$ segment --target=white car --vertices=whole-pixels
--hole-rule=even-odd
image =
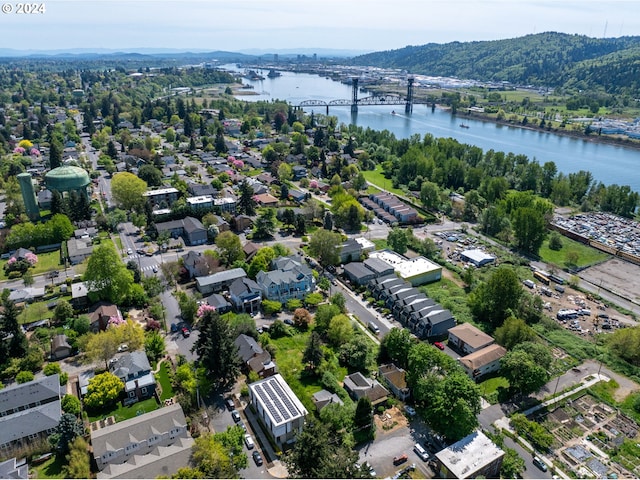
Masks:
[[[128,248],[127,253],[128,255],[132,255],[133,252],[131,248]]]
[[[250,435],[248,434],[247,433],[244,437],[245,445],[246,443],[247,449],[249,449],[250,450],[254,448],[254,443]]]
[[[405,404],[404,409],[410,416],[415,416],[416,414],[416,410],[412,407],[408,405],[406,405]]]

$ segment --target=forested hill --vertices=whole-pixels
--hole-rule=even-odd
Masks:
[[[511,39],[502,40],[408,46],[401,49],[367,54],[351,59],[353,64],[405,69],[412,73],[473,79],[484,81],[508,81],[515,84],[604,90],[610,93],[638,93],[640,89],[640,37],[627,37],[598,39],[580,35],[548,32]]]

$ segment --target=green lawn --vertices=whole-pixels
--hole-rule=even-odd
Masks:
[[[21,324],[30,323],[46,319],[52,317],[52,311],[48,310],[47,303],[53,300],[44,301],[36,302],[30,304],[26,304],[25,307],[18,317],[18,322]]]
[[[284,337],[276,339],[272,339],[271,343],[277,347],[276,360],[280,373],[297,396],[309,412],[313,412],[315,408],[312,401],[312,395],[317,392],[323,389],[320,383],[320,378],[312,376],[303,375],[304,367],[302,363],[302,356],[305,349],[307,341],[310,335],[310,330],[306,332],[299,332],[291,337]],[[347,373],[347,369],[343,367],[339,367],[338,372],[334,372],[337,379],[341,381]]]
[[[63,467],[66,463],[64,457],[58,455],[54,455],[48,460],[39,465],[31,467],[35,472],[34,478],[57,478],[61,479],[65,478]]]
[[[403,191],[397,188],[394,188],[391,180],[384,177],[381,165],[377,165],[375,170],[367,170],[362,172],[367,182],[376,186],[397,194],[400,195],[404,195]]]
[[[38,261],[34,267],[29,270],[34,276],[52,270],[63,268],[63,266],[60,262],[60,253],[57,249],[56,251],[37,254]],[[3,279],[7,277],[4,267],[8,260],[2,260],[0,263],[0,270]]]
[[[562,248],[557,251],[549,249],[548,242],[548,237],[543,243],[538,254],[544,262],[555,266],[561,269],[567,267],[566,259],[569,252],[574,252],[578,254],[576,267],[583,267],[599,263],[611,257],[609,255],[594,248],[563,236],[562,239]]]
[[[117,406],[110,410],[101,411],[89,416],[89,421],[93,422],[111,416],[115,417],[116,422],[120,422],[134,417],[139,415],[153,411],[159,408],[159,406],[155,400],[152,398],[134,404],[125,408],[119,401]]]
[[[158,382],[162,388],[162,393],[160,396],[161,401],[164,402],[164,400],[171,398],[174,394],[171,383],[170,378],[170,368],[168,362],[165,361],[161,364],[161,368],[156,376]]]

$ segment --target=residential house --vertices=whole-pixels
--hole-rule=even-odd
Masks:
[[[182,258],[184,267],[187,271],[190,278],[199,277],[205,276],[209,274],[210,267],[206,257],[202,252],[190,251],[183,255]]]
[[[226,298],[219,294],[215,293],[211,295],[206,299],[207,304],[215,308],[218,313],[223,314],[228,312],[231,310],[232,306]]]
[[[218,292],[229,287],[236,279],[246,277],[246,272],[241,268],[235,268],[233,269],[221,271],[207,276],[196,278],[196,287],[198,291],[204,295],[209,295],[212,293]]]
[[[278,203],[278,199],[272,195],[267,193],[262,193],[264,194],[259,194],[254,196],[255,201],[261,206],[271,207],[275,207]]]
[[[279,373],[269,377],[249,385],[249,391],[250,403],[267,431],[279,448],[294,442],[297,435],[302,431],[307,413],[306,409]]]
[[[181,406],[176,403],[91,432],[92,455],[99,471],[97,475],[97,479],[116,478],[147,478],[170,477],[180,468],[190,465],[191,449],[194,442],[189,433],[188,425]]]
[[[354,261],[359,261],[362,253],[362,248],[360,244],[354,239],[350,238],[342,244],[339,252],[340,262],[343,263],[348,263]]]
[[[29,466],[24,458],[19,461],[14,457],[7,460],[0,462],[0,478],[5,479],[27,480],[29,477]]]
[[[494,343],[494,339],[489,335],[483,332],[476,327],[469,323],[463,323],[450,329],[448,333],[448,340],[449,346],[463,354],[469,354],[482,349]]]
[[[93,305],[89,313],[90,325],[90,330],[95,333],[99,331],[104,331],[107,327],[109,320],[113,317],[120,320],[123,318],[121,313],[116,305],[106,302],[99,302]]]
[[[367,284],[371,280],[375,277],[375,273],[369,269],[361,262],[351,262],[344,266],[343,274],[351,283],[358,286],[362,286]]]
[[[199,219],[192,217],[185,217],[184,219],[158,223],[157,222],[156,227],[159,233],[166,231],[174,238],[183,237],[186,245],[199,245],[207,243],[207,231]]]
[[[156,381],[151,369],[148,359],[144,350],[138,350],[136,351],[124,353],[109,365],[109,370],[116,376],[125,383],[125,388],[126,398],[123,404],[128,405],[150,397],[155,393]]]
[[[268,194],[269,188],[258,180],[252,177],[248,177],[245,181],[252,189],[255,196],[261,195]]]
[[[187,190],[195,197],[206,196],[210,196],[215,198],[218,192],[211,184],[201,184],[193,182],[189,182],[187,186]]]
[[[317,392],[312,395],[312,400],[318,412],[320,412],[322,409],[331,404],[336,404],[343,405],[344,403],[337,394],[328,391],[323,389]]]
[[[235,227],[236,232],[242,232],[252,227],[253,225],[253,220],[249,216],[241,214],[243,215],[237,215],[233,220]]]
[[[40,209],[50,209],[53,196],[51,191],[47,189],[37,191],[37,201]]]
[[[91,255],[93,251],[93,246],[92,239],[87,237],[88,238],[71,238],[67,240],[67,257],[70,264],[75,265],[81,263]]]
[[[84,238],[89,238],[91,239],[96,238],[99,232],[97,228],[95,227],[88,227],[84,228],[79,228],[74,231],[74,237],[79,239]]]
[[[11,291],[9,295],[9,299],[17,303],[25,302],[30,303],[45,296],[45,286],[42,287],[27,287],[22,289],[16,290]]]
[[[302,299],[308,294],[315,290],[315,280],[311,269],[300,261],[300,257],[294,256],[289,257],[282,257],[272,260],[272,267],[274,270],[268,272],[260,271],[256,278],[256,282],[262,291],[263,297],[271,300],[275,300],[283,303],[292,298]]]
[[[294,181],[299,180],[308,176],[308,172],[306,167],[297,165],[292,167],[293,179]]]
[[[462,479],[482,477],[487,478],[499,478],[501,467],[505,452],[497,446],[485,435],[480,431],[476,431],[435,454],[437,465],[436,471],[439,478],[456,479]]]
[[[406,371],[391,363],[382,365],[379,368],[379,374],[396,398],[402,401],[406,401],[410,395],[410,390],[407,384],[406,377]]]
[[[59,334],[54,336],[51,340],[51,352],[50,356],[51,360],[55,361],[69,357],[71,355],[72,349],[71,345],[68,342],[68,337],[64,334]]]
[[[252,337],[241,333],[234,342],[238,350],[238,355],[246,369],[254,372],[263,378],[276,374],[276,365],[273,361],[271,356],[268,351],[264,350]]]
[[[72,294],[71,304],[75,310],[81,310],[85,309],[88,305],[88,290],[86,285],[83,281],[78,283],[72,283],[71,288],[71,296]]]
[[[237,204],[237,200],[232,197],[226,196],[221,198],[213,198],[213,205],[214,209],[218,214],[227,213],[232,215],[236,213]]]
[[[243,251],[245,255],[245,261],[250,262],[254,255],[260,250],[261,246],[250,241],[243,246]]]
[[[268,172],[264,172],[255,177],[263,184],[268,185],[270,186],[274,184],[279,184],[279,181]]]
[[[46,442],[47,437],[55,432],[62,416],[60,379],[58,373],[24,383],[6,387],[0,390],[0,455],[5,458],[11,456],[12,452],[32,445],[39,441]]]
[[[471,379],[477,380],[485,375],[499,370],[502,357],[506,354],[506,349],[498,344],[492,344],[458,359],[458,361]]]
[[[359,372],[355,372],[355,373],[345,376],[343,382],[344,388],[355,401],[359,400],[360,398],[367,397],[374,406],[387,400],[389,393],[387,389],[380,384],[377,380],[368,378]]]
[[[262,299],[262,290],[256,282],[247,277],[238,278],[231,283],[229,287],[230,298],[234,305],[237,312],[248,313],[252,315],[259,312]]]
[[[289,191],[289,198],[298,203],[303,203],[307,198],[307,194],[304,192],[297,190],[293,189]]]
[[[194,210],[208,210],[212,208],[214,199],[211,195],[200,195],[202,196],[187,197],[186,200],[187,204]]]

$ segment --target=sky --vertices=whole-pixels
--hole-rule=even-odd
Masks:
[[[18,2],[0,0],[0,49],[34,50],[103,49],[134,51],[139,49],[222,50],[235,52],[256,49],[264,51],[307,49],[342,49],[362,51],[390,50],[410,45],[502,39],[549,31],[586,35],[599,38],[640,35],[640,2],[634,0],[289,0],[31,0],[47,9],[44,13],[17,14]]]

